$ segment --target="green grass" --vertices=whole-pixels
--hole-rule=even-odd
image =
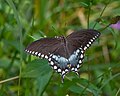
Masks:
[[[120,82],[119,84],[120,78],[120,42],[119,44],[120,38],[120,30],[114,29],[108,26],[115,20],[115,17],[120,15],[120,1],[118,0],[74,0],[0,0],[0,60],[0,96],[119,96],[120,94]],[[97,41],[87,50],[85,59],[83,65],[80,69],[80,78],[73,73],[69,73],[65,78],[64,83],[61,83],[61,78],[59,74],[53,71],[46,60],[43,60],[33,56],[29,56],[28,54],[24,52],[24,48],[29,44],[34,41],[40,38],[46,37],[50,37],[63,35],[67,35],[73,30],[86,29],[89,28],[93,28],[100,31],[101,35],[98,41]]]

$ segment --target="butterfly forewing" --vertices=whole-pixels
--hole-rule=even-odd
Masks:
[[[88,29],[84,29],[86,30],[82,30],[74,32],[71,34],[67,36],[67,39],[71,46],[72,45],[74,48],[74,50],[78,48],[83,48],[84,51],[91,46],[92,43],[100,36],[100,32],[96,31],[98,30]]]
[[[61,42],[58,38],[44,38],[40,39],[31,43],[30,46],[29,44],[25,50],[29,53],[33,55],[35,55],[39,57],[43,57],[47,56],[51,53],[55,53],[53,52],[55,51],[60,48],[59,47],[59,46]]]

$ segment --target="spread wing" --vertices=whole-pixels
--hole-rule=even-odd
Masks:
[[[61,36],[63,37],[53,38],[43,38],[36,41],[35,41],[29,45],[28,46],[25,50],[27,52],[33,55],[47,59],[48,59],[49,62],[51,67],[57,72],[61,74],[63,81],[65,74],[66,74],[70,71],[73,71],[77,73],[78,75],[78,70],[80,67],[84,57],[84,51],[91,46],[91,45],[100,35],[100,34],[97,30],[89,29],[85,29],[87,30],[82,30],[74,32],[66,37]]]
[[[33,55],[35,55],[39,57],[42,57],[47,56],[51,53],[55,53],[53,52],[58,49],[59,45],[61,42],[58,38],[43,38],[38,40],[33,42],[26,47],[25,51]]]
[[[65,45],[64,40],[65,37],[61,36],[60,37],[54,38],[43,38],[33,42],[26,47],[25,51],[33,55],[37,55],[36,56],[48,59],[49,55],[52,54],[58,55],[61,56],[66,57],[67,54]]]
[[[67,36],[67,40],[69,44],[67,45],[69,46],[71,47],[69,47],[71,52],[78,49],[78,48],[82,48],[84,51],[91,46],[92,43],[100,36],[100,32],[96,31],[98,30],[88,29],[84,29],[86,30],[82,30],[74,32],[71,34]]]

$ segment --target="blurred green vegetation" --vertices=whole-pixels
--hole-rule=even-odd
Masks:
[[[114,29],[108,26],[110,23],[112,18],[116,16],[120,15],[120,0],[0,0],[0,96],[42,96],[40,95],[47,96],[120,96],[120,42],[119,44],[120,38],[120,30]],[[83,65],[80,69],[80,78],[75,75],[77,74],[72,73],[66,74],[65,81],[62,85],[60,75],[52,70],[51,69],[46,60],[42,60],[38,58],[33,56],[29,56],[24,52],[24,48],[30,43],[36,40],[45,36],[50,37],[62,35],[68,35],[71,31],[75,30],[84,29],[88,28],[93,28],[97,30],[105,29],[101,31],[101,36],[97,42],[96,42],[87,50],[85,59]]]

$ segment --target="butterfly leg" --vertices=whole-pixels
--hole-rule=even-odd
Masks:
[[[80,78],[80,73],[79,72],[75,72],[79,78]]]
[[[78,68],[73,68],[75,69],[74,71],[79,77],[80,75],[78,71]]]
[[[61,75],[61,82],[64,83],[64,79],[65,75],[66,74]]]
[[[80,76],[79,72],[74,72],[79,76]]]

